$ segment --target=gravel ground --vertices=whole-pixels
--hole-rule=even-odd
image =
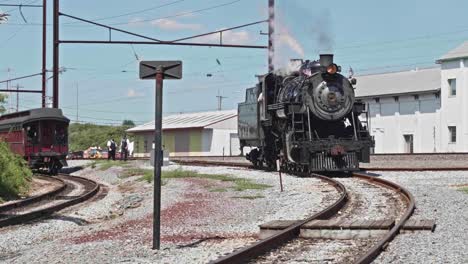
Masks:
[[[383,178],[393,181],[406,187],[415,196],[417,208],[413,217],[419,219],[435,219],[437,226],[434,233],[427,231],[418,231],[411,233],[404,233],[397,236],[384,253],[382,253],[374,263],[468,263],[468,194],[459,190],[461,185],[468,186],[468,172],[462,171],[452,171],[448,172],[381,172]]]
[[[356,257],[356,250],[369,248],[374,244],[376,240],[367,239],[355,240],[341,240],[319,239],[296,239],[291,243],[289,243],[287,247],[282,249],[282,253],[277,256],[277,252],[273,252],[266,256],[258,259],[256,263],[292,263],[296,264],[303,263],[353,263],[353,261]]]
[[[359,257],[355,252],[365,252],[378,242],[378,239],[370,239],[337,240],[323,239],[296,239],[284,246],[259,259],[257,263],[280,263],[287,259],[289,263],[351,263]],[[335,178],[339,181],[346,187],[349,197],[348,205],[336,215],[333,219],[364,220],[373,220],[398,219],[401,215],[404,204],[395,191],[372,184],[360,179],[352,178]]]
[[[457,168],[468,169],[468,154],[461,154],[451,153],[449,154],[414,155],[386,155],[382,154],[370,156],[370,163],[361,163],[360,167],[364,169],[385,168],[406,168],[410,169],[419,168]],[[245,164],[251,164],[244,157],[236,156],[231,157],[170,157],[175,160],[179,159],[189,161],[198,160],[206,160],[220,162],[233,162]]]
[[[0,261],[11,263],[113,263],[120,262],[143,263],[204,263],[219,257],[256,240],[259,224],[278,219],[301,219],[320,210],[335,200],[339,196],[330,185],[314,178],[300,178],[284,175],[283,182],[286,189],[282,194],[279,190],[277,174],[226,167],[182,167],[205,173],[228,174],[273,186],[264,190],[236,191],[229,187],[229,183],[201,178],[177,179],[169,179],[162,189],[161,236],[161,251],[151,251],[152,218],[152,185],[133,177],[121,179],[117,176],[123,172],[124,168],[115,166],[105,171],[89,168],[74,173],[95,180],[109,187],[109,194],[102,199],[66,209],[48,219],[25,225],[0,229]],[[149,167],[144,161],[132,161],[131,165],[135,167]],[[177,169],[181,166],[167,166],[165,170]],[[70,166],[84,165],[70,160]],[[217,193],[209,190],[225,189]]]
[[[349,202],[345,209],[341,212],[337,218],[341,219],[362,220],[373,220],[398,219],[401,215],[404,204],[398,195],[394,191],[374,184],[370,184],[366,181],[354,178],[339,178],[335,180],[339,180],[346,188],[350,196],[349,198]]]
[[[229,189],[225,192],[209,192],[214,188],[226,188],[226,183],[202,179],[170,179],[162,189],[162,245],[159,251],[151,251],[151,239],[152,185],[138,180],[134,177],[122,179],[117,176],[124,170],[119,167],[113,167],[106,171],[88,168],[74,173],[97,180],[109,187],[109,193],[103,199],[66,209],[48,219],[25,225],[0,229],[0,262],[7,263],[184,263],[205,263],[256,240],[258,225],[271,220],[284,219],[300,219],[321,209],[337,195],[331,187],[317,180],[300,178],[284,175],[285,193],[279,193],[277,174],[224,167],[183,167],[203,172],[226,173],[274,186],[265,190],[254,190],[239,192]],[[468,184],[468,172],[381,172],[383,178],[393,181],[409,189],[416,199],[417,207],[414,218],[435,219],[438,226],[433,234],[427,231],[400,234],[377,259],[375,263],[468,263],[468,229],[467,194],[458,190],[460,186]],[[307,263],[337,262],[338,258],[333,254],[334,248],[343,252],[349,247],[366,246],[361,244],[351,245],[352,240],[330,245],[327,241],[314,241],[300,240],[311,249],[308,254],[297,253],[294,258],[282,262]],[[309,253],[327,246],[332,248],[316,255]],[[132,161],[133,166],[148,167],[144,161]],[[237,198],[242,196],[260,196],[253,200]],[[82,165],[88,162],[70,161],[72,166]],[[170,166],[163,169],[173,169],[179,166]],[[368,193],[371,200],[373,193]]]
[[[411,168],[409,169],[418,168],[459,168],[468,169],[468,154],[457,154],[448,154],[416,155],[371,155],[370,163],[361,163],[361,168],[367,169],[376,168]]]

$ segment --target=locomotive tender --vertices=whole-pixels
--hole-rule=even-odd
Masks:
[[[38,108],[4,115],[0,117],[0,140],[5,141],[13,152],[25,158],[32,169],[38,169],[45,168],[52,174],[56,174],[63,166],[67,166],[66,157],[68,150],[68,127],[70,120],[62,115],[62,110],[53,108]]]
[[[355,99],[353,84],[357,82],[352,76],[346,77],[339,73],[341,68],[333,62],[333,54],[322,54],[319,61],[307,61],[302,63],[300,70],[289,73],[269,73],[259,77],[259,82],[255,87],[247,89],[245,101],[238,104],[238,133],[240,141],[241,151],[246,147],[251,147],[251,151],[245,157],[256,166],[266,166],[272,168],[276,166],[278,160],[282,169],[290,171],[352,171],[359,170],[359,162],[369,162],[370,156],[370,148],[374,146],[374,142],[368,131],[368,118],[365,104]]]

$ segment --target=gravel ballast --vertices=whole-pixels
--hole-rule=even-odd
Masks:
[[[461,171],[429,172],[381,172],[383,178],[394,182],[406,187],[414,196],[416,200],[416,209],[412,218],[436,220],[436,228],[434,233],[427,231],[418,231],[400,234],[392,241],[387,249],[377,258],[376,263],[467,263],[468,259],[468,193],[459,190],[463,186],[468,186],[468,172]]]
[[[323,209],[338,197],[336,190],[326,182],[313,178],[300,178],[283,174],[284,193],[279,191],[278,173],[273,173],[226,167],[181,167],[203,173],[227,174],[247,179],[259,184],[267,184],[271,188],[237,191],[231,188],[232,183],[202,178],[168,179],[162,189],[161,234],[161,251],[151,250],[152,240],[152,199],[153,185],[136,177],[120,178],[124,168],[116,166],[104,171],[97,168],[89,168],[73,173],[95,180],[109,187],[109,194],[100,200],[79,205],[62,211],[51,218],[25,225],[0,229],[0,260],[12,263],[109,263],[121,262],[142,263],[205,263],[220,257],[257,240],[258,225],[273,220],[283,219],[292,220],[302,219]],[[132,161],[131,166],[147,168],[148,164],[142,161]],[[177,169],[181,166],[167,166],[165,170]]]
[[[273,220],[291,220],[302,219],[326,207],[338,197],[338,193],[328,184],[313,178],[299,178],[283,173],[284,193],[279,192],[278,174],[238,168],[181,166],[182,168],[206,173],[227,174],[252,180],[253,182],[273,186],[262,190],[234,191],[229,183],[202,178],[168,179],[162,189],[162,202],[161,251],[152,250],[152,184],[134,177],[124,178],[118,176],[126,169],[116,166],[104,171],[89,167],[74,173],[97,181],[107,186],[110,190],[106,197],[64,210],[50,218],[25,225],[9,227],[0,229],[0,262],[15,263],[205,263],[256,241],[258,232],[258,225]],[[414,218],[435,219],[437,227],[434,233],[423,231],[398,235],[377,259],[375,263],[465,263],[468,258],[467,248],[468,230],[467,193],[460,191],[461,186],[468,186],[468,172],[381,172],[382,177],[406,187],[416,198],[417,207]],[[365,247],[362,242],[342,241],[332,245],[326,240],[315,242],[302,240],[312,251],[325,249],[316,253],[295,254],[292,260],[297,263],[324,262],[332,263],[341,260],[330,253],[340,248]],[[131,167],[150,168],[145,161],[131,161]],[[370,201],[381,192],[365,193],[365,200]],[[176,170],[180,166],[168,166],[163,170]],[[86,165],[70,160],[71,166]],[[388,214],[374,209],[376,214]],[[289,259],[282,259],[286,264]]]

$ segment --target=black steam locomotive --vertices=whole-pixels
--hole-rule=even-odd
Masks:
[[[374,142],[368,131],[367,116],[365,104],[355,99],[354,90],[355,78],[340,75],[341,68],[333,62],[333,54],[320,55],[320,61],[308,61],[302,62],[300,68],[290,73],[270,73],[259,77],[259,82],[255,87],[247,89],[245,102],[238,104],[238,133],[242,152],[245,147],[251,147],[251,151],[245,157],[256,166],[265,166],[275,168],[278,164],[284,169],[290,171],[353,171],[359,169],[359,162],[369,162],[370,156],[370,148],[374,146]]]

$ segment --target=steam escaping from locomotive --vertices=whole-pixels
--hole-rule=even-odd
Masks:
[[[296,70],[292,72],[281,70],[259,77],[259,82],[255,87],[247,89],[245,102],[239,104],[238,126],[241,145],[241,151],[246,145],[254,149],[245,156],[256,166],[266,165],[273,168],[277,160],[289,170],[316,171],[333,170],[337,171],[348,170],[357,170],[360,162],[368,162],[370,150],[374,143],[368,132],[367,115],[364,104],[356,100],[353,86],[357,81],[353,78],[348,78],[340,74],[341,67],[334,63],[332,54],[321,54],[319,60],[309,61],[301,61],[301,66]]]

